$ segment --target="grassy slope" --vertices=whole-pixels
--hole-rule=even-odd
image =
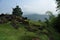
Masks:
[[[60,33],[57,33],[53,27],[46,27],[46,29],[44,30],[42,30],[46,32],[45,30],[46,30],[50,32],[48,34],[54,38],[54,40],[60,40]],[[44,23],[35,22],[37,23],[33,22],[35,21],[29,21],[36,24],[43,24],[44,26]]]
[[[29,39],[24,37],[25,36],[27,36],[34,37],[39,35],[36,35],[36,33],[27,31],[24,27],[26,26],[20,25],[20,28],[17,30],[13,28],[10,24],[11,23],[6,23],[8,24],[0,24],[0,40],[29,40]],[[45,35],[41,35],[39,36],[41,40],[48,40],[48,37]],[[31,40],[32,39],[30,39],[30,40]]]
[[[26,27],[24,25],[20,24],[18,25],[20,26],[18,30],[14,29],[10,24],[11,23],[6,23],[8,24],[0,24],[0,40],[30,40],[28,39],[32,40],[29,38],[33,37],[37,37],[37,36],[41,39],[39,40],[48,40],[48,36],[44,34],[37,35],[37,34],[36,33],[27,31],[24,27]],[[55,39],[53,40],[60,40],[59,36],[60,38],[60,34],[57,33],[57,31],[56,33],[52,27],[45,28],[47,29],[48,32],[48,30],[51,31],[52,35]],[[39,22],[29,21],[32,23],[37,24],[41,24]],[[42,31],[47,31],[45,29]],[[49,32],[49,34],[50,34],[50,33]]]

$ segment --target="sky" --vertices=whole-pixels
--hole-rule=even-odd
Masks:
[[[17,4],[18,5],[19,5],[22,10],[24,14],[33,14],[31,13],[40,14],[45,14],[46,11],[50,11],[54,13],[52,14],[56,14],[56,5],[57,7],[55,0],[0,0],[0,14],[3,13],[7,13],[11,14],[12,12],[12,8],[15,8]]]

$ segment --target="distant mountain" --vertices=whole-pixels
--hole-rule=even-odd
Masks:
[[[27,17],[29,19],[37,21],[39,20],[44,21],[46,17],[48,20],[49,16],[48,15],[44,15],[36,14],[29,14],[27,15],[23,15],[23,17]]]

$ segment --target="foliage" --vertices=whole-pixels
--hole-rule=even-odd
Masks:
[[[45,13],[49,15],[49,19],[45,18],[46,21],[45,22],[47,26],[47,27],[51,26],[52,22],[54,21],[55,17],[51,11],[48,11]]]
[[[59,16],[57,16],[52,24],[55,29],[60,33],[60,14],[57,15]]]
[[[13,10],[12,14],[18,16],[22,16],[23,13],[20,7],[19,9],[19,6],[16,6],[16,8],[13,8]]]
[[[60,9],[60,0],[56,0],[57,4],[57,9],[58,7],[57,11],[58,10]]]

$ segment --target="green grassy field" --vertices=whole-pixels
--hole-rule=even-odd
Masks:
[[[34,32],[30,32],[28,31],[24,28],[25,26],[21,24],[19,24],[19,29],[14,29],[14,27],[9,23],[5,24],[7,23],[3,24],[0,24],[0,40],[32,40],[32,38],[37,37],[41,38],[39,39],[42,40],[48,40],[50,38],[45,34],[40,33],[39,36],[37,33],[41,31]],[[47,32],[48,30],[49,29],[53,35],[52,35],[55,39],[56,40],[60,40],[59,36],[60,37],[59,33],[58,35],[55,31],[54,32],[52,28],[48,28],[47,30],[45,29],[42,31],[40,32]],[[39,24],[38,22],[37,24]],[[33,21],[33,23],[34,23],[34,22]]]
[[[13,29],[15,28],[11,26],[10,23],[6,23],[8,24],[0,24],[0,40],[32,40],[33,37],[38,37],[42,40],[48,40],[48,39],[47,35],[42,35],[38,36],[36,33],[27,31],[24,27],[26,26],[20,24],[20,25],[19,29]]]

